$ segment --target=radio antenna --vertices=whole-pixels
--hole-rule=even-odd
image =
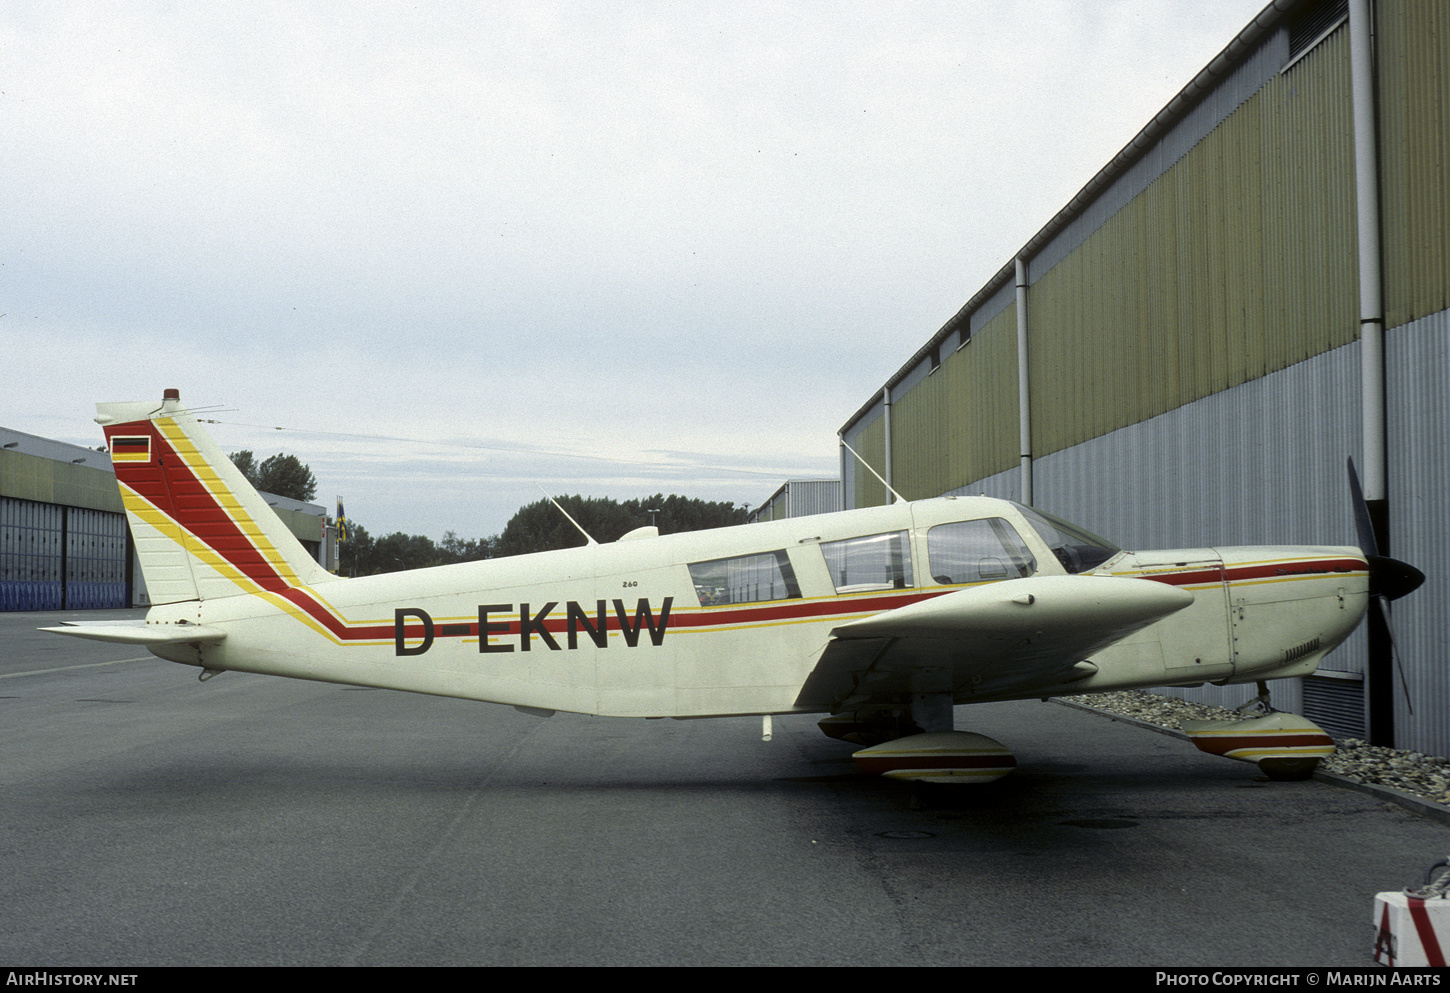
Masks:
[[[839,443],[844,447],[893,494],[896,502],[907,502],[879,473],[842,438]]]
[[[540,489],[549,500],[586,539],[589,545],[595,545],[599,544],[573,517],[569,515],[559,503],[535,480],[535,485]]]

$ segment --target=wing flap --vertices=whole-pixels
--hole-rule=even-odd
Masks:
[[[1039,576],[966,588],[837,627],[801,692],[796,705],[838,710],[868,703],[899,703],[915,693],[951,692],[959,700],[981,698],[1039,684],[1048,689],[1079,676],[1077,664],[1103,648],[1194,602],[1194,594],[1165,584],[1139,579],[1093,576]]]

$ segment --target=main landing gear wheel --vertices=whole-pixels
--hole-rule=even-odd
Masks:
[[[934,784],[966,785],[992,782],[1012,772],[1017,766],[1015,756],[1002,744],[987,736],[966,731],[946,731],[908,736],[854,752],[853,759],[864,772],[898,780]]]

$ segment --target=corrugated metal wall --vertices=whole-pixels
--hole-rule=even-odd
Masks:
[[[846,439],[860,457],[879,473],[885,475],[885,449],[884,416],[877,416],[857,430],[854,435]],[[856,465],[853,491],[853,507],[865,507],[892,503],[892,498],[883,485],[871,473]]]
[[[965,345],[942,358],[940,368],[893,401],[892,418],[894,468],[893,485],[907,500],[936,495],[964,482],[1008,468],[1018,462],[1016,320],[1015,304],[1003,311]]]
[[[841,481],[837,479],[789,480],[760,507],[750,515],[752,522],[761,522],[833,512],[841,510]]]
[[[1450,592],[1445,565],[1450,562],[1450,400],[1450,309],[1387,332],[1387,407],[1390,460],[1391,553],[1419,566],[1429,577],[1424,587],[1394,605],[1393,624],[1397,647],[1405,666],[1414,713],[1410,714],[1402,696],[1395,697],[1397,735],[1412,747],[1438,755],[1450,755],[1450,675],[1444,663],[1446,645],[1450,643]]]
[[[1034,453],[1040,457],[1145,419],[1355,340],[1358,330],[1347,31],[1342,29],[1282,75],[1276,76],[1132,201],[1110,217],[1076,250],[1036,280],[1029,292]]]
[[[1384,271],[1387,327],[1394,327],[1450,307],[1450,184],[1446,174],[1450,158],[1450,6],[1440,0],[1407,0],[1402,3],[1376,3],[1379,58],[1377,64],[1379,90],[1381,203],[1384,238]]]
[[[30,610],[59,609],[62,604],[63,507],[0,496],[0,610]]]

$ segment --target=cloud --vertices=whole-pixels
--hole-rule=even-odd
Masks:
[[[152,396],[174,385],[188,402],[223,405],[240,422],[413,438],[512,439],[522,445],[632,458],[651,449],[765,458],[786,477],[835,471],[834,430],[1258,10],[1256,1],[1203,8],[1166,3],[529,4],[8,5],[0,17],[7,139],[0,151],[7,217],[0,229],[0,335],[24,375],[0,400],[0,422],[54,438],[86,437],[92,401]],[[464,495],[488,484],[451,458],[407,469],[427,475],[428,508],[407,510],[419,489],[320,437],[308,443],[324,491],[345,484],[350,508],[372,487],[396,529],[492,533],[508,514]],[[603,472],[560,464],[607,495],[609,485],[666,489],[652,471]],[[680,486],[735,487],[737,501],[765,498],[776,483],[681,476]],[[272,450],[267,433],[231,427],[236,446]]]

